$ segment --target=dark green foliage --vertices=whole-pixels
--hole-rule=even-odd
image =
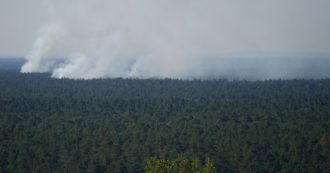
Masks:
[[[139,172],[143,172],[148,158],[152,157],[173,159],[180,155],[188,159],[209,157],[213,162],[218,172],[330,172],[330,80],[280,80],[257,82],[217,80],[210,81],[152,80],[123,79],[73,80],[63,79],[59,80],[50,78],[48,74],[22,74],[11,71],[0,71],[0,172]]]
[[[158,159],[154,157],[152,157],[148,159],[146,164],[145,173],[216,173],[216,170],[212,161],[211,162],[209,158],[207,158],[204,165],[202,165],[200,160],[196,158],[192,160],[187,159],[182,156],[180,156],[172,160],[164,159]]]

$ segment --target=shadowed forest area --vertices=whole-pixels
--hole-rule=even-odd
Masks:
[[[0,172],[142,172],[157,169],[151,165],[160,163],[167,164],[172,163],[164,160],[180,158],[187,163],[199,160],[203,166],[208,164],[218,172],[330,172],[330,80],[276,80],[258,81],[194,80],[188,81],[168,79],[106,79],[84,80],[54,79],[48,74],[22,74],[14,70],[0,70]]]

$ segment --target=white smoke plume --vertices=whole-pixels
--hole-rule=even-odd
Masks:
[[[240,58],[245,55],[241,52],[320,52],[329,51],[330,43],[330,35],[325,35],[330,29],[330,24],[328,20],[330,3],[320,0],[293,0],[289,2],[285,0],[253,0],[249,1],[241,0],[236,1],[224,0],[112,0],[73,0],[69,1],[60,0],[46,2],[50,23],[42,27],[31,51],[26,57],[27,61],[21,68],[21,72],[50,72],[55,78],[80,78],[84,79],[125,77],[142,78],[180,78],[184,79],[197,78],[213,78],[229,76],[235,77],[263,79],[268,78],[287,78],[304,76],[306,69],[299,59],[294,63],[288,64],[287,60],[279,60],[271,56],[266,60],[262,58],[249,61]],[[313,4],[317,4],[323,9],[313,9]],[[305,16],[306,10],[310,10],[310,15]],[[236,53],[240,56],[232,56]],[[271,59],[275,63],[269,63]],[[323,72],[320,77],[324,77]]]

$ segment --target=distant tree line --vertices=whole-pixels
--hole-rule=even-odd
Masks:
[[[182,163],[188,170],[208,168],[212,171],[224,172],[330,172],[330,80],[274,80],[250,82],[246,81],[211,80],[204,81],[196,80],[187,81],[167,79],[106,79],[84,80],[52,79],[49,74],[22,74],[18,72],[0,70],[0,172],[60,172],[109,172],[126,173],[135,172],[139,173],[152,171],[161,167],[163,171],[170,170],[169,165],[176,167]]]

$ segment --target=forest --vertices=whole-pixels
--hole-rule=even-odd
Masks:
[[[23,74],[15,70],[4,69],[0,71],[0,172],[7,173],[46,172],[96,172],[133,173],[151,172],[157,162],[167,164],[169,160],[208,166],[214,172],[226,173],[243,172],[330,172],[330,79],[309,80],[305,79],[294,80],[232,81],[224,79],[212,80],[141,79],[103,79],[83,80],[55,79],[46,73],[35,73]]]

